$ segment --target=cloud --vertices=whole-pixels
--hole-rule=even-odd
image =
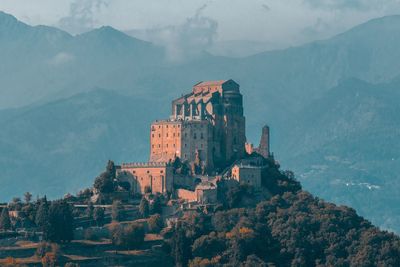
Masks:
[[[323,35],[330,32],[331,32],[332,29],[329,23],[325,22],[321,17],[317,18],[314,24],[310,26],[305,27],[301,32],[305,37],[307,39],[318,39],[325,36]]]
[[[332,10],[347,10],[366,11],[380,9],[384,9],[395,4],[399,4],[399,0],[303,0],[305,4],[306,4],[313,8]]]
[[[165,47],[167,52],[167,60],[177,62],[196,57],[198,55],[212,46],[217,35],[218,25],[217,21],[209,17],[203,15],[203,11],[208,7],[205,3],[204,5],[197,9],[194,16],[188,18],[181,24],[143,30],[136,30],[128,31],[128,33],[134,36],[154,43]]]
[[[60,19],[58,23],[59,27],[73,34],[78,34],[92,29],[96,26],[97,22],[95,19],[95,13],[100,11],[103,7],[107,7],[109,3],[109,0],[75,0],[70,4],[69,11],[69,15]]]
[[[261,7],[266,11],[268,12],[272,9],[266,4],[262,4]]]
[[[49,64],[55,66],[63,65],[68,63],[74,60],[75,60],[75,56],[66,52],[61,52],[59,53],[49,60]]]

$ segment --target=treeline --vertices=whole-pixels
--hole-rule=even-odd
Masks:
[[[26,201],[26,203],[22,203],[18,200],[14,200],[10,205],[11,209],[19,214],[17,218],[10,218],[9,212],[9,208],[5,207],[2,211],[0,217],[0,230],[6,231],[21,227],[34,228],[41,233],[44,240],[56,242],[70,242],[73,238],[74,222],[72,206],[64,200],[47,201],[46,197],[40,199],[35,202]]]
[[[188,215],[178,222],[172,232],[171,237],[166,244],[166,248],[174,259],[177,266],[326,266],[400,266],[400,239],[393,234],[379,230],[357,214],[353,209],[328,203],[321,200],[304,191],[300,191],[296,193],[288,192],[274,197],[268,201],[261,202],[254,208],[239,208],[222,211],[209,215],[194,213]]]

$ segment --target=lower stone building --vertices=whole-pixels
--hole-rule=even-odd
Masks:
[[[192,202],[196,202],[200,204],[213,204],[217,203],[217,187],[215,183],[213,182],[205,181],[207,182],[202,182],[195,187],[194,191],[185,189],[178,189],[176,190],[176,194],[177,198],[186,200],[187,201]]]
[[[160,162],[149,162],[145,163],[125,163],[120,166],[116,166],[116,171],[119,182],[128,182],[130,185],[130,191],[134,194],[144,194],[146,191],[146,187],[152,193],[161,193],[172,192],[173,188],[173,178],[174,180],[173,168],[171,164]]]
[[[246,183],[252,185],[256,188],[262,187],[261,186],[262,167],[258,166],[253,166],[248,164],[244,165],[240,163],[233,166],[231,172],[231,177],[236,180],[240,183]]]

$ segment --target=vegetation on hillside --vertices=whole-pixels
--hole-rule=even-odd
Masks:
[[[175,227],[167,247],[177,266],[284,266],[400,266],[400,238],[390,233],[381,231],[359,216],[350,208],[331,204],[319,199],[304,191],[300,191],[296,193],[287,192],[282,195],[277,195],[267,201],[260,202],[255,208],[238,208],[222,211],[209,215],[194,213],[183,218]]]

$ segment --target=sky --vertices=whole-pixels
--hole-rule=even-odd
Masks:
[[[373,18],[396,14],[400,14],[400,0],[245,0],[105,0],[0,0],[0,10],[12,14],[22,21],[32,25],[44,24],[59,27],[73,34],[77,34],[104,25],[108,25],[154,42],[184,45],[189,41],[189,46],[198,43],[199,46],[209,46],[217,42],[237,41],[261,43],[270,48],[282,48],[290,46],[294,46],[314,40],[327,38]]]

